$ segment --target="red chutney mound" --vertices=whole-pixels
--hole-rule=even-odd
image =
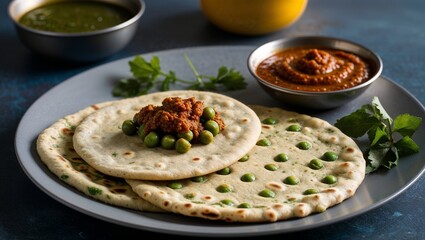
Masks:
[[[201,117],[204,109],[204,103],[201,101],[197,101],[193,96],[187,99],[183,99],[179,97],[167,97],[162,102],[162,106],[155,106],[151,104],[144,107],[135,115],[134,119],[140,126],[144,126],[145,133],[148,133],[152,131],[158,131],[164,133],[184,133],[192,130],[195,139],[204,128],[201,121]],[[213,120],[217,122],[221,132],[224,128],[224,122],[217,112]]]
[[[371,69],[368,63],[355,54],[343,51],[331,49],[301,48],[291,48],[276,53],[263,61],[257,68],[257,73],[259,77],[273,84],[281,87],[304,91],[319,92],[339,90],[350,88],[363,83],[369,79]]]

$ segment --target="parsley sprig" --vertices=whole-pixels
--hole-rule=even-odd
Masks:
[[[419,147],[411,137],[421,124],[422,118],[405,113],[399,115],[393,120],[381,104],[378,97],[374,97],[371,103],[363,105],[361,108],[342,118],[337,120],[335,124],[340,130],[349,136],[354,138],[358,138],[366,134],[370,144],[366,150],[365,155],[367,162],[366,173],[370,173],[375,171],[382,167],[389,169],[397,165],[400,157],[412,154],[419,152]]]
[[[185,60],[195,76],[195,81],[178,78],[173,70],[166,71],[161,68],[160,60],[157,56],[153,56],[149,61],[140,56],[136,56],[133,60],[129,61],[130,71],[132,72],[133,76],[129,78],[121,79],[114,87],[112,91],[113,96],[120,97],[132,97],[147,94],[153,87],[160,91],[169,91],[173,85],[178,83],[186,86],[186,89],[195,90],[207,90],[211,91],[226,90],[235,90],[244,89],[247,84],[243,76],[232,68],[228,68],[224,66],[220,67],[216,76],[201,75],[186,54],[184,54]]]

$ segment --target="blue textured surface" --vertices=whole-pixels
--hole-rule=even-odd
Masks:
[[[29,180],[21,169],[15,155],[13,143],[15,131],[20,119],[30,105],[40,96],[54,86],[72,76],[97,65],[127,56],[153,51],[194,46],[219,45],[257,45],[284,36],[307,35],[321,35],[345,38],[367,46],[382,57],[384,64],[383,75],[393,80],[408,90],[424,104],[425,96],[425,0],[356,0],[311,0],[305,13],[299,21],[290,27],[276,33],[257,37],[238,36],[221,31],[207,22],[200,11],[197,0],[180,1],[176,0],[162,1],[146,0],[147,8],[136,36],[129,46],[119,53],[104,61],[83,65],[67,65],[40,58],[25,48],[19,41],[7,14],[7,6],[10,1],[0,0],[0,142],[1,167],[0,172],[0,239],[110,239],[135,237],[173,239],[178,237],[169,235],[137,230],[120,226],[93,218],[73,210],[52,199],[40,190]],[[399,239],[425,239],[425,177],[422,176],[416,183],[399,196],[380,207],[359,216],[328,226],[301,232],[269,236],[269,239]]]

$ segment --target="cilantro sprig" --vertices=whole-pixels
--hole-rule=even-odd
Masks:
[[[412,154],[419,152],[419,147],[411,137],[421,124],[422,118],[405,113],[399,115],[393,120],[381,104],[378,97],[374,97],[370,104],[365,104],[359,109],[344,117],[336,121],[335,126],[347,135],[353,138],[359,138],[366,134],[370,143],[365,152],[365,157],[367,161],[366,173],[370,173],[375,171],[382,167],[389,169],[397,165],[400,157]]]
[[[232,68],[228,68],[222,65],[219,69],[216,76],[201,75],[186,54],[183,55],[188,65],[194,74],[195,80],[189,80],[178,78],[173,70],[166,71],[161,68],[160,60],[157,56],[153,56],[149,61],[140,56],[135,56],[133,60],[129,61],[130,71],[132,72],[133,76],[129,78],[121,79],[114,87],[112,91],[113,96],[118,97],[132,97],[147,94],[151,89],[155,88],[160,91],[169,91],[173,85],[178,83],[186,86],[186,89],[195,90],[207,90],[211,91],[224,90],[235,90],[244,89],[247,84],[243,76],[237,71]]]

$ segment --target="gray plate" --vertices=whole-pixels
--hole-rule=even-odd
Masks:
[[[401,193],[417,180],[425,170],[425,151],[405,158],[400,163],[395,169],[376,173],[367,176],[353,197],[323,213],[312,215],[305,218],[272,223],[247,224],[212,221],[165,213],[144,213],[111,206],[93,200],[63,183],[42,164],[35,150],[35,141],[39,133],[63,116],[73,113],[92,104],[114,99],[111,94],[112,87],[118,79],[130,76],[128,62],[132,57],[113,62],[91,69],[65,81],[52,89],[42,96],[31,106],[23,117],[17,130],[15,144],[17,155],[22,167],[30,179],[47,194],[67,206],[91,216],[125,226],[147,230],[181,235],[202,236],[249,236],[282,233],[309,229],[341,221],[378,207]],[[203,47],[163,51],[142,55],[148,60],[154,55],[159,57],[164,70],[175,70],[176,74],[183,78],[194,79],[183,57],[183,53],[187,53],[199,71],[203,74],[215,75],[218,68],[223,65],[239,70],[247,78],[248,86],[245,90],[225,93],[246,103],[285,107],[266,95],[249,74],[246,61],[249,54],[254,48],[249,46]],[[373,96],[378,96],[390,115],[409,113],[425,119],[425,109],[418,100],[403,88],[381,76],[365,93],[356,100],[343,107],[324,112],[308,112],[298,108],[294,110],[323,118],[333,124],[335,120],[352,112],[362,105],[370,102]],[[425,143],[425,130],[422,126],[413,137],[418,144]]]

